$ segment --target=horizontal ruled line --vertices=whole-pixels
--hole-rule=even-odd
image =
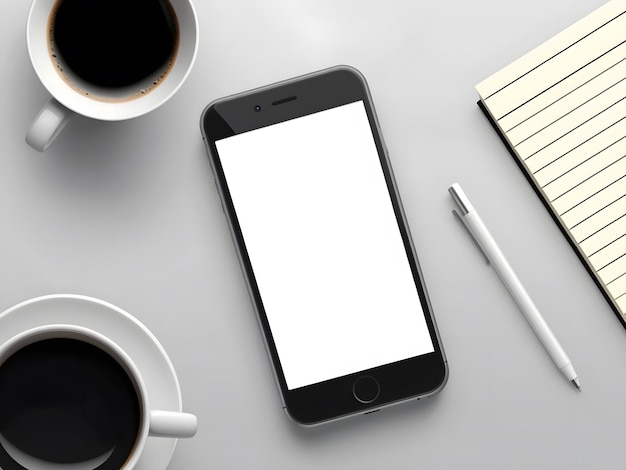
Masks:
[[[579,183],[575,185],[563,193],[551,200],[550,202],[553,202],[557,200],[565,195],[574,189],[578,187],[595,176],[609,168],[625,158],[626,156],[625,154],[618,159],[614,162],[602,169],[589,176]]]
[[[615,278],[610,281],[609,280],[606,284],[607,286],[616,281],[625,275],[626,273],[623,273],[621,274]]]
[[[600,135],[604,132],[626,119],[626,115],[618,120],[607,127],[598,132],[587,139],[566,152],[558,157],[554,160],[533,172],[535,174],[549,166],[551,164],[562,158],[583,145],[589,142]],[[525,161],[529,159],[528,158],[523,160]]]
[[[623,254],[618,257],[614,259],[597,270],[599,272],[608,267],[617,261],[625,256],[626,256],[626,254]]]
[[[625,178],[626,178],[626,175],[623,175],[616,180],[614,181],[590,195],[585,198],[584,199],[568,209],[560,213],[559,216],[561,217],[577,207],[582,204],[588,201],[592,198],[616,183]]]
[[[548,87],[527,100],[498,118],[497,120],[501,120],[528,103],[532,101],[564,81],[587,67],[626,42],[625,40],[605,51],[584,65],[567,75]]]
[[[613,204],[624,198],[626,195],[621,196],[615,200],[607,204],[603,207],[597,210],[593,213],[574,225],[570,227],[570,230],[572,230],[578,226],[603,210],[609,207]]]
[[[581,123],[572,128],[543,147],[536,151],[532,154],[525,158],[525,161],[531,158],[547,148],[573,132],[610,109],[626,99],[626,96],[625,96],[610,105],[594,115],[590,117]],[[612,126],[609,126],[595,135],[598,135]],[[582,145],[582,143],[577,146],[572,149],[572,150]]]
[[[572,43],[547,59],[510,82],[505,85],[491,94],[485,98],[485,100],[490,98],[508,87],[522,78],[540,67],[564,52],[592,35],[598,31],[626,13],[626,12],[623,12],[610,19],[603,24],[598,27]]]
[[[624,214],[605,225],[586,237],[579,242],[581,244],[592,237],[616,222],[621,219],[625,217],[626,217],[626,214]]]
[[[552,121],[540,129],[536,131],[530,135],[526,137],[515,145],[519,145],[523,143],[549,127],[558,122],[580,108],[589,103],[620,83],[626,80],[626,76],[617,82],[593,96],[577,106],[569,110],[569,111],[558,118]],[[618,103],[624,99],[623,97],[622,99],[617,101],[599,113],[600,114]],[[579,124],[582,126],[585,122]],[[590,121],[593,117],[589,119]],[[571,129],[574,130],[575,128]]]
[[[591,82],[612,69],[626,60],[626,58],[621,58],[618,62],[603,70],[594,76],[558,98],[547,105],[505,131],[507,133],[515,129],[529,120],[541,113],[545,111],[552,106],[556,104],[560,101],[566,98],[573,93],[579,90],[587,85]],[[519,142],[515,145],[518,145],[522,142]]]
[[[555,178],[546,183],[542,187],[542,189],[557,181],[562,177],[567,175],[567,174],[583,165],[618,143],[623,140],[626,139],[626,135],[620,138],[589,157],[574,166],[561,174]],[[555,162],[552,162],[541,169],[546,168]],[[537,172],[542,170],[537,170]]]
[[[618,241],[622,238],[626,236],[626,234],[623,234],[618,237],[597,250],[589,255],[588,257],[590,258],[607,248],[614,243]]]

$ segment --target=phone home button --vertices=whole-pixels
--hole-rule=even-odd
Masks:
[[[378,398],[380,391],[380,387],[378,381],[374,378],[370,376],[361,376],[354,382],[353,389],[353,394],[356,399],[360,402],[366,404],[372,403],[374,401]]]

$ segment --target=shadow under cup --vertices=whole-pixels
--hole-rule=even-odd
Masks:
[[[51,337],[32,338],[17,345],[0,365],[0,468],[37,470],[63,468],[114,470],[122,468],[134,452],[142,429],[142,398],[137,386],[125,368],[110,352],[76,337]]]

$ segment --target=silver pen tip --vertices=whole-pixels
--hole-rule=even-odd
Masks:
[[[579,392],[581,391],[580,383],[577,377],[570,381],[576,387]]]
[[[460,211],[460,215],[463,216],[469,212],[473,210],[473,206],[463,191],[458,183],[455,183],[448,188],[449,192]]]

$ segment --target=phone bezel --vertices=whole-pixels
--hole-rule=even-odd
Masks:
[[[415,251],[399,196],[366,81],[355,68],[344,66],[338,66],[215,101],[206,107],[201,117],[201,129],[209,157],[210,164],[222,203],[237,250],[239,259],[273,365],[276,379],[282,395],[284,407],[293,420],[301,424],[311,425],[358,413],[364,413],[406,400],[432,395],[441,389],[447,381],[448,367]],[[287,387],[277,350],[259,292],[216,147],[217,140],[351,103],[362,100],[365,107],[394,210],[434,348],[434,352],[292,390]],[[355,381],[364,375],[376,378],[380,386],[380,393],[374,402],[364,403],[355,398],[353,391]]]

